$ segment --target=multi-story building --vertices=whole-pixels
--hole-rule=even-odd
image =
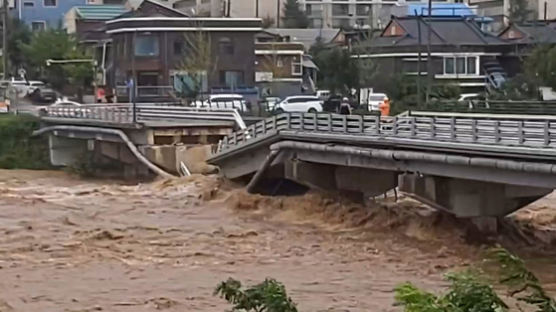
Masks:
[[[300,5],[309,17],[310,23],[310,27],[317,28],[340,28],[363,27],[383,28],[389,21],[395,7],[422,2],[426,2],[426,0],[299,0]],[[463,0],[433,0],[433,2],[448,3],[463,2]]]
[[[80,6],[92,4],[121,4],[125,2],[125,0],[11,0],[10,3],[11,15],[23,21],[30,26],[33,31],[39,31],[48,28],[57,28],[62,27],[65,15],[69,10],[76,6]]]
[[[127,97],[130,81],[136,81],[137,99],[147,101],[165,95],[164,91],[169,89],[176,92],[187,94],[198,88],[197,92],[210,93],[217,89],[232,92],[255,87],[255,34],[261,31],[261,19],[245,18],[213,18],[191,17],[174,9],[163,6],[152,0],[145,0],[140,7],[124,17],[114,19],[106,22],[106,32],[111,40],[111,56],[107,64],[107,86],[125,92],[117,93],[119,99]],[[187,58],[193,58],[192,65],[186,62]]]
[[[286,0],[178,0],[174,2],[173,7],[188,14],[197,16],[218,17],[246,18],[257,17],[267,21],[268,26],[279,26],[281,23],[283,8]]]

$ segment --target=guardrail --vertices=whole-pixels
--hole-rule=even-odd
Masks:
[[[150,104],[143,103],[135,105],[135,119],[134,121],[133,104],[114,104],[112,105],[100,104],[83,105],[78,107],[72,106],[47,107],[42,116],[46,117],[66,119],[74,119],[98,121],[107,123],[126,124],[143,123],[149,121],[172,121],[195,120],[211,120],[234,121],[241,130],[246,128],[244,121],[236,110],[224,108],[216,109],[205,107],[200,108],[179,106],[166,104]]]
[[[444,112],[462,112],[482,113],[505,114],[525,114],[548,115],[556,115],[556,101],[527,101],[475,100],[466,100],[462,101],[439,101],[428,103],[416,109],[421,110]]]
[[[245,130],[235,132],[221,141],[218,148],[219,153],[231,148],[247,143],[255,139],[273,135],[285,130],[337,134],[340,139],[342,135],[347,135],[441,141],[459,143],[491,144],[509,146],[538,147],[556,147],[556,121],[498,120],[458,118],[414,117],[386,117],[372,116],[302,113],[291,113],[278,115],[247,127]]]

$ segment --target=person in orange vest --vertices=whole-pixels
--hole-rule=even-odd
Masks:
[[[104,87],[103,88],[102,86],[97,88],[97,95],[96,93],[97,101],[98,103],[102,103],[105,102],[106,98],[106,93]]]
[[[379,109],[381,112],[381,116],[389,116],[390,112],[390,101],[387,97],[383,102],[379,104]]]

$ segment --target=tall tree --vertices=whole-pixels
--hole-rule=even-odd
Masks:
[[[525,73],[529,80],[540,86],[547,86],[556,90],[556,46],[546,45],[538,45],[532,52],[525,62]]]
[[[33,35],[31,41],[27,44],[21,44],[20,47],[24,55],[27,64],[27,74],[31,77],[38,77],[46,80],[52,84],[55,88],[61,88],[69,83],[73,84],[78,87],[82,87],[90,82],[93,76],[92,65],[88,63],[84,64],[77,64],[54,66],[47,66],[46,61],[49,59],[61,60],[80,59],[89,59],[90,57],[78,44],[76,39],[62,30],[50,29],[45,31],[39,32]]]
[[[24,55],[23,55],[21,47],[22,44],[27,44],[31,41],[32,35],[30,30],[25,23],[19,20],[11,17],[8,21],[9,25],[8,43],[9,51],[9,57],[10,67],[12,74],[16,73],[18,69],[23,67],[25,63]]]
[[[305,13],[300,8],[297,0],[287,0],[284,5],[283,14],[283,23],[285,28],[307,28],[309,25],[309,21]]]
[[[188,33],[184,35],[184,45],[182,49],[182,60],[179,69],[185,73],[175,76],[181,83],[181,96],[186,98],[193,99],[197,97],[203,90],[204,84],[209,75],[213,73],[216,67],[217,59],[213,58],[211,37],[207,32],[197,31],[199,32]]]
[[[510,20],[515,23],[522,23],[527,21],[531,19],[531,15],[534,11],[529,8],[527,0],[510,0],[509,15]]]

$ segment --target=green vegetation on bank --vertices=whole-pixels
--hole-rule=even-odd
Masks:
[[[511,310],[545,312],[556,312],[556,301],[545,292],[537,277],[525,267],[524,261],[502,248],[494,248],[489,252],[487,260],[494,263],[498,270],[486,274],[476,267],[465,271],[446,274],[446,279],[449,283],[448,289],[443,294],[436,294],[420,288],[410,283],[400,284],[395,290],[395,305],[399,306],[406,312],[502,312]],[[287,295],[285,287],[274,279],[267,279],[262,283],[243,290],[240,282],[231,278],[217,286],[214,294],[218,295],[232,305],[232,312],[298,312],[296,305]],[[491,284],[493,276],[496,280],[494,284],[507,287],[505,296],[515,298],[517,302],[511,304],[502,299]]]
[[[48,140],[44,137],[31,137],[33,131],[39,128],[39,118],[28,115],[0,115],[0,168],[7,169],[47,169],[52,168],[50,164],[48,150]]]

